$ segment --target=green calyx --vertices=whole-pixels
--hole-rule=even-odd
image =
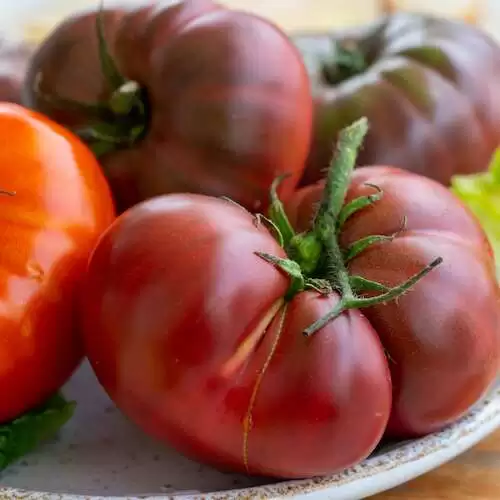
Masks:
[[[352,41],[342,41],[332,40],[332,52],[330,56],[323,61],[321,68],[324,81],[331,85],[336,85],[344,81],[361,73],[367,69],[368,65],[365,55],[358,45]]]
[[[127,79],[120,73],[109,51],[104,32],[102,7],[96,17],[96,34],[98,41],[98,53],[102,73],[111,91],[110,97],[106,101],[91,103],[84,103],[62,97],[45,95],[40,89],[40,80],[36,82],[36,93],[44,100],[57,108],[75,111],[87,119],[90,125],[72,131],[77,135],[99,156],[112,151],[129,147],[143,138],[147,130],[148,122],[147,97],[144,90],[140,87],[138,83]]]
[[[291,281],[285,298],[289,300],[299,293],[308,289],[314,289],[325,295],[336,291],[341,297],[335,308],[304,331],[304,335],[309,336],[313,334],[347,310],[364,308],[394,300],[405,293],[433,269],[442,263],[442,258],[438,257],[409,279],[394,287],[388,287],[379,282],[371,281],[360,276],[354,276],[349,273],[348,263],[373,245],[392,241],[405,227],[407,221],[403,219],[401,230],[391,235],[371,235],[363,238],[346,248],[341,248],[339,235],[345,223],[352,215],[374,204],[383,197],[383,192],[376,186],[369,185],[375,192],[346,203],[346,196],[352,172],[355,168],[357,153],[368,130],[368,122],[364,117],[340,132],[335,154],[328,171],[322,198],[310,230],[304,233],[298,234],[294,230],[276,193],[277,187],[282,178],[277,179],[271,188],[270,199],[269,222],[277,236],[278,241],[289,257],[285,259],[262,253],[256,254],[288,275]],[[376,295],[362,296],[368,292]]]

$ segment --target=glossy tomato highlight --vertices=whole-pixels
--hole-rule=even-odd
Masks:
[[[82,358],[83,350],[78,328],[76,304],[80,286],[89,255],[100,235],[114,219],[114,209],[108,186],[93,155],[84,144],[71,133],[44,117],[14,104],[2,103],[0,107],[0,190],[0,317],[0,422],[5,422],[42,403],[67,380]]]

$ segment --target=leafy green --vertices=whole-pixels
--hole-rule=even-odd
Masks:
[[[498,270],[500,271],[500,147],[494,154],[487,172],[470,175],[455,176],[451,182],[451,190],[456,195],[466,204],[477,217],[489,240],[493,249]]]
[[[0,470],[2,470],[29,452],[36,448],[39,443],[55,435],[60,428],[71,418],[74,412],[75,403],[66,401],[62,395],[57,394],[51,398],[43,405],[33,410],[28,412],[9,423],[0,425]]]

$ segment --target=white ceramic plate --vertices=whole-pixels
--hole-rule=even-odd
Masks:
[[[500,426],[500,387],[495,390],[466,417],[443,432],[381,451],[361,464],[335,476],[301,481],[290,481],[272,484],[242,476],[222,473],[189,460],[146,436],[117,411],[98,384],[86,362],[65,388],[65,394],[78,402],[76,414],[55,441],[46,444],[17,464],[6,470],[1,477],[0,498],[22,499],[65,500],[94,496],[171,498],[178,497],[200,500],[247,499],[251,498],[270,499],[289,497],[304,499],[354,500],[363,498],[396,486],[437,467],[468,449]]]
[[[380,451],[363,463],[336,476],[302,481],[292,481],[272,484],[242,476],[221,473],[213,469],[202,466],[151,440],[119,413],[97,383],[88,365],[84,364],[65,388],[65,394],[78,402],[76,414],[56,440],[45,445],[0,475],[0,499],[16,499],[71,500],[108,497],[121,498],[183,498],[220,500],[232,498],[245,500],[250,498],[273,499],[288,497],[314,499],[345,500],[361,499],[396,486],[435,468],[463,452],[500,427],[500,388],[496,389],[467,416],[450,428],[440,433]],[[14,33],[21,26],[42,18],[45,13],[50,18],[61,7],[64,12],[71,6],[89,4],[90,0],[65,1],[59,0],[15,0],[7,5],[7,0],[2,0],[0,30]],[[302,0],[266,0],[266,5],[278,7],[286,1],[289,8]],[[328,5],[341,4],[343,0],[328,0]]]

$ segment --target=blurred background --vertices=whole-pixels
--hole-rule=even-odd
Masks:
[[[273,20],[287,30],[315,30],[330,29],[370,21],[384,10],[391,9],[398,9],[430,12],[463,19],[479,24],[500,40],[500,0],[495,0],[218,0],[230,6],[255,12]],[[12,31],[22,29],[28,37],[38,37],[47,31],[62,17],[74,10],[96,5],[100,0],[0,0],[2,4],[2,19],[0,19],[0,28]],[[105,0],[105,5],[118,4],[118,0]],[[120,3],[137,3],[138,0],[120,0]]]

